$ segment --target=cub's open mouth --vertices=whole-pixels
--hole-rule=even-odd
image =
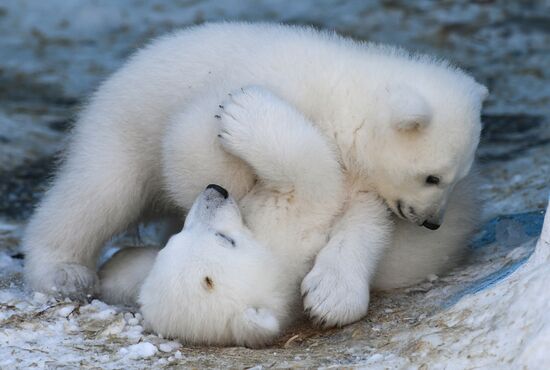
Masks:
[[[430,230],[437,230],[441,225],[441,223],[434,222],[429,220],[425,220],[419,219],[413,207],[407,207],[400,199],[394,202],[390,202],[384,199],[384,201],[390,211],[400,218],[407,221],[417,224],[418,226],[422,226]]]

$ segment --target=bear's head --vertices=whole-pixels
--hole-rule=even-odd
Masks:
[[[146,323],[155,331],[165,336],[196,343],[223,345],[241,345],[256,347],[264,345],[276,338],[287,316],[286,289],[281,284],[282,266],[268,248],[257,242],[244,224],[238,207],[233,198],[228,195],[226,190],[216,185],[209,185],[207,189],[198,197],[187,216],[182,232],[173,236],[160,252],[150,273],[143,284],[139,297],[139,301]]]
[[[368,134],[370,138],[366,140],[368,148],[362,155],[368,158],[368,173],[373,186],[389,207],[398,217],[434,230],[441,225],[449,195],[456,183],[465,177],[471,169],[481,132],[480,113],[483,101],[487,95],[487,89],[459,71],[436,71],[431,75],[417,78],[418,84],[413,86],[401,83],[386,83],[378,94],[377,115],[377,123]]]

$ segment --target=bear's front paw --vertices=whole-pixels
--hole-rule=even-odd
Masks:
[[[279,99],[266,89],[260,87],[252,86],[239,89],[229,94],[228,99],[220,105],[220,112],[216,117],[220,119],[221,123],[220,131],[218,136],[223,147],[229,152],[244,159],[248,155],[256,155],[255,149],[259,149],[262,135],[258,130],[268,131],[267,126],[273,117],[273,112],[280,103]]]
[[[343,268],[338,266],[337,260],[324,262],[318,261],[304,279],[301,286],[304,307],[305,311],[315,324],[325,328],[337,326],[343,326],[359,320],[366,315],[369,302],[369,286],[365,278],[359,276],[352,270]]]
[[[33,289],[51,294],[56,296],[67,297],[78,300],[84,301],[95,294],[99,292],[99,282],[96,273],[90,269],[82,265],[74,263],[60,263],[45,271],[42,268],[37,271],[28,271],[27,277],[28,281]]]

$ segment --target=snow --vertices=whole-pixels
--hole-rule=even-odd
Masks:
[[[147,358],[155,355],[158,350],[156,346],[150,343],[146,342],[142,342],[137,344],[132,345],[126,348],[120,348],[119,353],[123,356],[129,358],[127,359],[132,359]]]
[[[67,317],[75,310],[75,306],[71,305],[69,305],[61,308],[57,311],[57,315],[63,317]]]
[[[452,308],[433,317],[421,324],[421,329],[400,336],[399,341],[415,341],[419,347],[424,349],[427,356],[437,352],[438,356],[446,359],[446,369],[459,369],[479,367],[494,368],[518,368],[537,369],[550,360],[550,355],[546,349],[550,348],[550,312],[548,308],[548,283],[550,279],[550,213],[547,212],[544,231],[530,260],[520,269],[489,289],[464,297]],[[432,323],[438,321],[453,327],[452,331],[441,330],[437,333],[426,335],[425,332]],[[424,352],[420,352],[415,356],[422,356]]]
[[[519,246],[510,246],[506,238],[501,243],[496,239],[474,247],[475,261],[447,276],[434,276],[420,285],[377,297],[373,302],[368,320],[325,334],[299,326],[273,348],[253,351],[241,348],[194,348],[153,334],[144,329],[142,315],[126,307],[110,306],[98,300],[85,304],[52,298],[40,293],[28,293],[21,289],[22,264],[4,251],[0,251],[0,260],[13,260],[0,273],[2,283],[8,281],[0,290],[0,368],[42,368],[58,364],[69,366],[98,366],[107,369],[171,365],[199,366],[204,363],[219,367],[238,364],[253,366],[310,366],[323,364],[368,366],[373,369],[392,367],[415,367],[425,364],[431,368],[460,369],[474,367],[518,368],[537,369],[540,364],[550,360],[550,354],[545,350],[550,343],[550,312],[547,308],[550,273],[550,216],[546,212],[546,221],[542,235],[535,248],[535,239],[529,238]],[[497,233],[488,228],[483,235]],[[522,220],[518,218],[516,228],[522,226]],[[509,266],[517,266],[509,272]]]
[[[464,368],[539,369],[550,362],[550,318],[548,285],[550,281],[550,225],[548,213],[542,238],[536,243],[550,188],[550,140],[548,119],[550,111],[550,36],[548,26],[550,10],[542,1],[526,5],[514,2],[351,1],[283,0],[218,1],[64,0],[34,1],[16,0],[0,3],[0,99],[0,192],[7,188],[0,205],[0,369],[56,367],[118,369],[174,367],[261,368],[299,367],[303,368],[336,367],[460,369]],[[31,210],[27,196],[43,188],[27,186],[35,180],[33,171],[52,162],[44,160],[62,148],[75,103],[88,94],[132,52],[151,38],[190,24],[219,19],[263,20],[313,24],[374,41],[387,42],[446,57],[460,64],[489,86],[491,95],[486,105],[486,125],[479,156],[485,181],[481,190],[488,200],[483,216],[490,220],[473,243],[468,263],[442,276],[427,276],[427,281],[405,290],[373,294],[368,318],[345,328],[322,332],[311,328],[307,323],[298,325],[271,348],[261,349],[193,347],[150,333],[136,309],[108,305],[96,299],[88,303],[73,302],[26,291],[22,279],[24,261],[17,256],[25,219]],[[131,237],[114,239],[102,260],[122,246],[136,243]],[[155,230],[139,229],[145,245]]]
[[[180,348],[181,347],[181,343],[177,342],[167,342],[159,345],[159,350],[167,353],[172,352]],[[179,356],[181,356],[181,352],[177,351],[179,354]]]

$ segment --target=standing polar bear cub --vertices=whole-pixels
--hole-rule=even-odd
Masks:
[[[30,221],[23,243],[27,253],[26,278],[33,289],[76,297],[97,293],[98,284],[95,268],[99,252],[106,241],[138,220],[151,207],[162,213],[187,210],[208,183],[221,184],[239,201],[253,187],[256,176],[248,164],[223,150],[212,133],[220,128],[215,115],[227,93],[248,85],[259,85],[293,107],[325,137],[334,152],[343,175],[346,198],[340,217],[302,284],[306,297],[304,304],[313,317],[325,318],[328,324],[342,324],[358,318],[349,315],[350,303],[354,312],[364,312],[361,296],[369,290],[378,262],[392,235],[392,222],[388,215],[381,224],[379,217],[368,216],[385,214],[387,206],[404,221],[431,229],[439,227],[456,184],[469,172],[479,139],[481,104],[488,91],[461,71],[443,62],[424,57],[416,57],[399,50],[356,42],[336,35],[298,27],[228,23],[200,26],[161,38],[134,55],[129,62],[101,86],[81,115],[75,127],[65,160],[53,184]],[[394,270],[387,275],[392,282],[399,281],[400,269],[413,281],[431,270],[407,265],[411,261],[396,261],[389,264]],[[361,202],[363,194],[378,194],[385,202]],[[434,262],[433,270],[444,268],[445,262]]]

